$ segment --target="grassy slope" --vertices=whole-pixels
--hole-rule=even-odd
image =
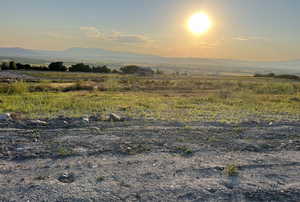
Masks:
[[[277,80],[271,79],[233,76],[213,77],[202,76],[184,77],[165,76],[155,77],[120,76],[111,75],[101,76],[105,81],[78,81],[67,85],[63,85],[49,82],[33,83],[26,84],[25,91],[21,86],[21,90],[13,91],[9,93],[4,90],[10,88],[14,89],[25,84],[13,84],[9,86],[1,83],[0,90],[0,113],[7,112],[23,112],[32,117],[46,117],[62,115],[77,116],[96,113],[105,114],[112,112],[120,113],[135,118],[150,118],[168,120],[191,121],[213,121],[236,122],[251,120],[267,120],[300,119],[300,83],[284,80]],[[51,79],[59,75],[61,79],[70,78],[80,79],[100,77],[100,75],[86,74],[52,73],[48,71],[46,75],[39,74],[39,76],[47,79]],[[96,90],[92,90],[95,85],[99,88]],[[70,90],[71,84],[75,87]],[[42,90],[48,90],[43,92],[36,92]],[[64,92],[67,88],[70,91]]]

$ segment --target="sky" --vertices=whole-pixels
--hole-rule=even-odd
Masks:
[[[0,47],[18,47],[32,49],[55,50],[61,50],[73,47],[98,48],[171,57],[186,57],[219,58],[263,61],[300,59],[300,0],[294,0],[108,0],[0,0]],[[198,12],[203,12],[207,14],[212,22],[212,26],[205,34],[197,35],[190,32],[187,27],[188,18]]]

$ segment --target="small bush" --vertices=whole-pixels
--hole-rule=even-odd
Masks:
[[[73,85],[69,87],[67,87],[64,89],[63,90],[64,92],[73,91],[91,91],[96,89],[96,86],[91,85],[93,84],[86,83],[82,81],[79,81],[77,82]]]
[[[83,63],[79,63],[79,64],[72,65],[69,69],[70,72],[92,72],[92,68],[90,66]]]
[[[48,69],[51,71],[67,71],[67,67],[63,65],[65,64],[62,62],[54,62],[50,64],[49,63]]]
[[[105,66],[100,67],[102,66],[95,67],[93,68],[93,72],[100,73],[111,73],[111,68],[110,70],[107,66],[103,65]]]
[[[236,165],[232,164],[228,165],[227,165],[224,170],[224,171],[227,176],[237,176],[238,174],[238,167]]]

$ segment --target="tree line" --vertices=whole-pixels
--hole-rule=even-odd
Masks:
[[[135,74],[162,74],[163,72],[159,70],[155,71],[155,72],[150,68],[146,67],[142,67],[135,65],[128,65],[120,68],[119,70],[113,69],[108,68],[106,65],[102,66],[91,66],[87,64],[81,63],[75,64],[68,67],[62,62],[53,62],[51,63],[47,66],[33,66],[29,64],[26,64],[16,63],[13,61],[9,61],[11,62],[3,62],[0,66],[0,70],[28,70],[47,71],[51,71],[72,72],[83,72],[104,73],[114,73]]]

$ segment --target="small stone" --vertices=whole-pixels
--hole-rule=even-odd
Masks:
[[[8,121],[12,119],[11,116],[11,114],[9,113],[5,113],[7,114],[1,114],[0,117],[0,121]]]
[[[109,121],[113,121],[116,122],[120,121],[124,121],[125,120],[118,115],[114,113],[111,113],[109,116]]]
[[[66,173],[58,177],[58,180],[63,183],[73,183],[75,180],[75,175],[72,173]]]
[[[30,122],[31,124],[42,125],[47,125],[47,122],[39,120],[31,120]]]
[[[83,117],[81,118],[83,122],[89,123],[90,119],[89,121],[89,117]]]

